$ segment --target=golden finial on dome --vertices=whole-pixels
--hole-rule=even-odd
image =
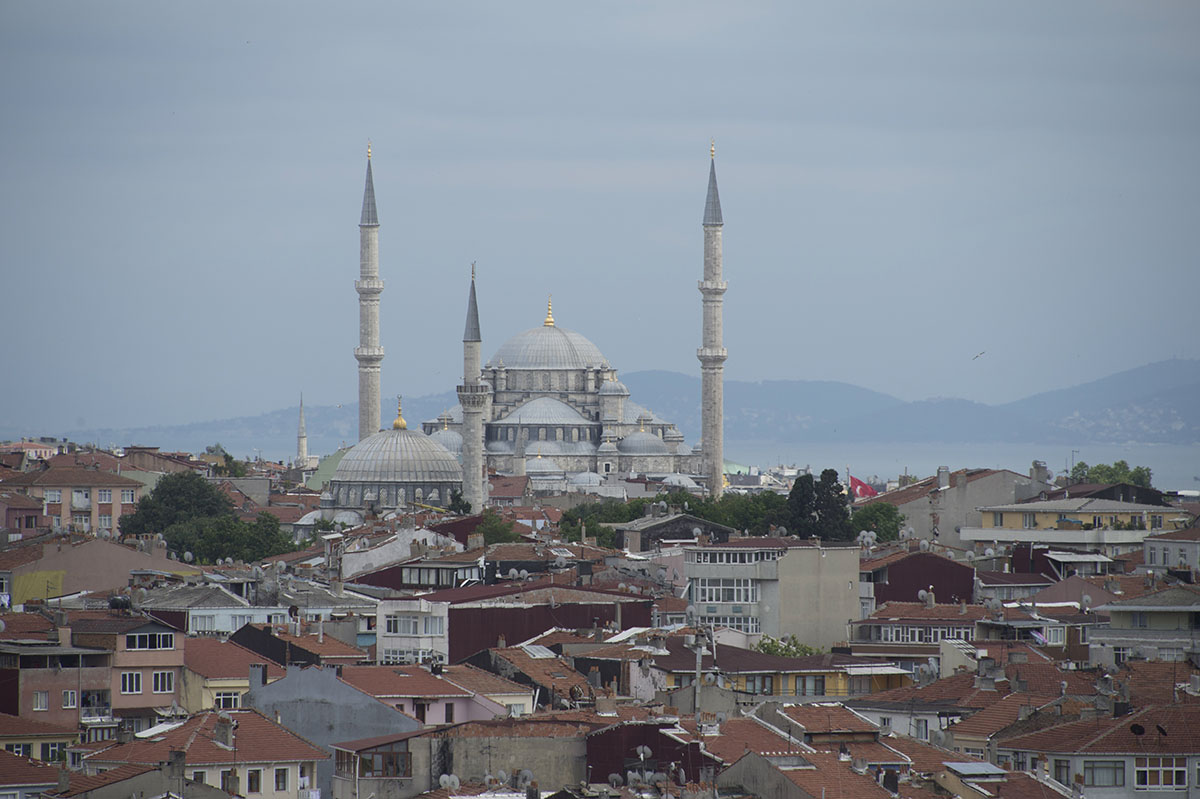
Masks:
[[[544,326],[549,327],[554,327],[555,323],[552,312],[552,294],[548,298],[547,314],[544,322]]]
[[[397,394],[397,416],[392,425],[394,430],[406,430],[407,428],[406,422],[402,416],[401,403],[402,396]]]
[[[710,140],[710,158],[715,159],[715,137]]]
[[[371,158],[372,152],[372,147],[371,142],[368,138],[367,155],[368,160],[372,159]]]

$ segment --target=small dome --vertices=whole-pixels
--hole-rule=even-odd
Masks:
[[[552,459],[540,456],[526,458],[526,474],[562,473],[565,471]]]
[[[456,431],[443,428],[435,431],[428,435],[430,439],[442,445],[448,451],[452,454],[457,455],[461,453],[463,445],[463,437]]]
[[[652,411],[632,400],[627,400],[624,404],[623,422],[629,424],[638,424],[640,420],[644,419],[647,423],[664,424],[669,424],[669,423],[655,415]]]
[[[617,446],[611,441],[605,440],[598,448],[597,452],[601,454],[615,454],[619,452]]]
[[[663,480],[663,484],[665,485],[689,489],[695,489],[699,487],[691,478],[686,475],[680,474],[670,474]]]
[[[403,429],[392,429],[382,431],[364,439],[349,450],[338,465],[332,482],[401,483],[431,483],[462,482],[462,470],[456,458],[441,444],[419,431]]]
[[[335,513],[331,521],[334,524],[340,524],[350,528],[361,526],[363,523],[363,518],[361,514],[356,511],[350,510],[340,510]]]
[[[625,385],[618,380],[609,380],[603,382],[598,393],[602,396],[629,396],[630,393]]]
[[[670,451],[664,441],[654,434],[646,432],[635,432],[625,437],[618,443],[617,448],[621,453],[631,455],[668,455]]]
[[[598,486],[602,485],[604,481],[602,476],[594,472],[586,471],[573,475],[570,481],[573,486]]]
[[[504,343],[489,361],[488,366],[496,365],[502,362],[506,369],[580,369],[601,367],[605,360],[598,348],[581,334],[553,325],[543,325],[517,334]]]
[[[691,449],[692,454],[703,454],[703,449],[702,442],[697,442]]]

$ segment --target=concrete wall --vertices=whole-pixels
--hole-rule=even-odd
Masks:
[[[242,697],[243,707],[255,708],[273,719],[277,715],[281,724],[316,745],[326,749],[333,743],[417,729],[420,725],[415,719],[342,682],[332,668],[290,666],[285,677],[265,686],[254,687]],[[317,763],[317,787],[328,796],[332,786],[333,761],[328,760]]]
[[[835,547],[793,547],[777,561],[779,578],[779,636],[795,635],[802,642],[825,649],[849,639],[848,623],[859,618],[860,610],[858,591],[859,550],[857,546]]]

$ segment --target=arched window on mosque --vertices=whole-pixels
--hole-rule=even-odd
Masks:
[[[415,502],[423,502],[423,492],[421,488],[417,488],[415,491]]]
[[[440,501],[440,492],[436,489],[431,489],[428,499],[430,503],[435,504]]]

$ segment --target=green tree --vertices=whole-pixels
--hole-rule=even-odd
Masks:
[[[905,517],[895,506],[883,501],[876,501],[858,508],[853,511],[850,522],[851,530],[855,535],[862,530],[870,530],[876,532],[879,541],[893,541],[899,539],[899,532],[905,521]]]
[[[140,500],[134,513],[123,517],[120,524],[121,532],[128,535],[151,535],[163,532],[173,525],[199,518],[227,516],[232,517],[232,503],[215,486],[191,470],[164,476],[150,493]]]
[[[783,657],[801,657],[824,653],[824,649],[800,642],[796,635],[792,634],[782,638],[774,638],[770,636],[763,636],[753,648],[756,651],[766,654]]]
[[[1098,464],[1091,466],[1082,461],[1075,464],[1070,473],[1072,481],[1103,484],[1126,483],[1143,487],[1151,488],[1152,472],[1150,468],[1145,466],[1130,467],[1126,460],[1118,460],[1111,464]]]
[[[853,536],[851,530],[849,508],[839,480],[838,472],[833,469],[824,469],[814,488],[814,502],[816,517],[817,535],[824,540],[850,540]]]
[[[1088,473],[1090,468],[1086,462],[1082,461],[1078,461],[1073,466],[1070,472],[1070,480],[1075,483],[1080,483],[1087,482]]]
[[[508,543],[519,541],[521,537],[513,530],[513,524],[501,518],[498,512],[492,508],[484,508],[480,524],[476,527],[475,532],[483,534],[485,544]]]
[[[460,515],[470,515],[471,511],[471,505],[463,497],[462,492],[456,489],[452,489],[450,496],[450,501],[447,507],[447,511]]]
[[[815,486],[813,476],[808,472],[797,477],[789,494],[786,505],[789,532],[800,537],[809,537],[816,534],[816,505]]]

